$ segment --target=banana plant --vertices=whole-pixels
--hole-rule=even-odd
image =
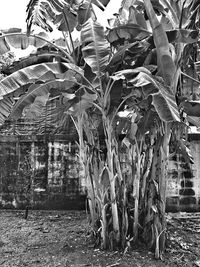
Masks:
[[[181,74],[179,63],[180,56],[184,50],[178,48],[198,41],[196,29],[173,27],[182,19],[182,24],[187,22],[182,17],[183,12],[178,15],[168,5],[169,1],[138,1],[123,1],[119,15],[106,34],[103,27],[95,21],[94,13],[91,3],[99,6],[103,9],[109,1],[65,1],[61,0],[43,1],[32,1],[28,4],[28,15],[27,19],[29,32],[28,36],[18,33],[10,33],[0,38],[2,44],[1,53],[7,53],[10,45],[24,48],[31,43],[38,47],[37,54],[25,59],[3,70],[8,76],[0,81],[0,120],[2,124],[8,116],[16,120],[22,116],[39,116],[42,121],[44,116],[60,116],[65,122],[70,116],[78,132],[81,165],[86,181],[91,220],[95,236],[102,248],[109,248],[113,249],[119,247],[126,249],[134,242],[140,239],[146,240],[150,247],[154,247],[156,257],[160,258],[164,250],[165,240],[165,197],[167,169],[167,162],[169,158],[169,141],[175,126],[181,124],[176,96]],[[48,41],[43,37],[37,37],[30,33],[32,24],[36,24],[51,32],[49,21],[55,23],[61,31],[67,32],[70,38],[72,53]],[[80,31],[81,37],[80,44],[77,50],[73,47],[72,32],[75,27]],[[170,29],[158,21],[156,13],[170,20]],[[120,150],[124,151],[127,158],[126,165],[122,162]],[[62,122],[55,119],[48,121],[57,126]],[[120,111],[124,111],[129,114],[123,118],[118,116]],[[53,51],[41,50],[45,46],[56,49]],[[55,104],[53,111],[49,111],[50,106]],[[43,42],[39,45],[35,42],[36,39]],[[191,3],[185,7],[191,9]],[[151,22],[148,27],[147,18]]]
[[[154,75],[149,76],[148,72],[140,73],[135,79],[133,70],[123,70],[116,74],[123,79],[125,75],[129,86],[138,87],[142,86],[144,94],[149,98],[151,93],[150,103],[152,104],[160,119],[159,125],[161,125],[159,133],[154,138],[163,149],[159,153],[162,159],[169,159],[169,142],[171,134],[173,128],[171,122],[181,123],[177,104],[175,98],[178,86],[182,72],[180,66],[180,60],[185,48],[188,48],[188,44],[195,44],[198,40],[198,31],[193,29],[173,29],[177,27],[182,17],[183,13],[178,3],[173,3],[181,11],[178,18],[171,6],[170,9],[171,14],[166,15],[171,18],[171,28],[166,30],[165,26],[158,21],[156,17],[155,10],[161,14],[166,14],[166,6],[169,7],[168,1],[164,1],[164,8],[161,4],[158,9],[154,7],[155,3],[148,1],[143,1],[144,9],[150,22],[151,28],[150,32],[154,34],[145,40],[146,46],[142,52],[144,56],[143,64],[154,73]],[[137,23],[142,21],[143,29],[147,29],[147,25],[143,16],[141,9],[137,9],[137,4],[131,6],[128,0],[125,7],[129,12],[123,12],[123,7],[119,19],[126,19],[121,28],[120,35],[117,31],[115,26],[108,37],[111,41],[113,46],[118,49],[117,58],[118,70],[123,65],[127,67],[127,63],[131,53],[124,54],[124,48],[118,48],[123,44],[124,40],[131,42],[132,37],[128,32],[131,23],[137,30]],[[152,240],[155,240],[155,254],[157,258],[161,257],[164,246],[165,234],[165,221],[164,217],[165,207],[165,194],[167,171],[167,166],[161,166],[160,180],[156,181],[156,193],[160,194],[162,201],[154,206],[153,204],[148,206],[155,211],[154,231]],[[144,179],[149,172],[149,166],[153,166],[158,159],[152,157],[152,150],[150,147],[147,151],[151,160],[144,172]],[[134,37],[136,41],[140,40],[140,46],[142,43],[142,38],[138,31],[132,31],[131,33]],[[141,63],[141,57],[132,61],[136,67]],[[191,5],[187,3],[186,6],[189,14],[191,14]],[[155,85],[160,79],[159,92],[155,89]],[[137,164],[137,173],[141,173],[141,164]],[[137,203],[138,197],[134,190],[135,202]],[[162,218],[160,223],[157,215],[159,212]],[[153,68],[147,64],[155,64],[157,68]],[[151,83],[149,79],[144,78],[146,76],[152,77]],[[132,17],[125,17],[125,15],[132,13]],[[137,214],[135,214],[135,221],[138,221]],[[127,49],[132,46],[126,44]],[[157,164],[163,164],[164,160]],[[148,50],[154,49],[153,53]],[[112,67],[107,69],[112,71]],[[143,184],[147,183],[143,179]],[[199,81],[192,79],[197,83]],[[166,101],[165,105],[162,100]],[[165,106],[168,110],[166,113]],[[153,143],[150,141],[149,145]],[[150,207],[153,205],[154,209]],[[150,134],[152,132],[148,130]],[[137,140],[134,142],[137,144]],[[191,79],[192,77],[187,77]],[[144,187],[142,191],[144,192]],[[139,148],[138,153],[139,156]]]

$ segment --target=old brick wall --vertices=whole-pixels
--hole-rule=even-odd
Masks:
[[[167,211],[186,211],[190,212],[195,211],[200,211],[200,134],[190,134],[189,136],[190,146],[190,150],[192,155],[194,159],[194,164],[187,164],[184,159],[182,155],[175,155],[169,164],[169,176],[167,182]]]
[[[78,152],[76,144],[67,140],[65,136],[48,136],[48,139],[44,136],[1,136],[0,141],[0,208],[24,208],[27,204],[33,208],[56,209],[62,209],[79,208],[84,205],[85,192],[84,179],[79,179],[79,175],[80,169],[78,157]]]

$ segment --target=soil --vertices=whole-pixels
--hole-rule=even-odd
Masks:
[[[16,211],[0,210],[0,267],[21,267],[26,266],[31,267],[35,266],[48,267],[55,267],[59,266],[66,267],[113,267],[117,266],[126,267],[132,266],[139,267],[146,267],[179,266],[183,267],[188,266],[200,266],[200,213],[189,214],[187,213],[171,214],[167,214],[168,227],[167,234],[168,238],[166,252],[162,260],[155,260],[153,253],[141,248],[119,252],[115,251],[104,251],[94,247],[90,235],[90,230],[87,217],[85,212],[81,211],[29,211],[28,219],[24,220],[25,211]]]

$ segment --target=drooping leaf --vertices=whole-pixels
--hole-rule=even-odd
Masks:
[[[76,28],[78,31],[82,30],[82,28],[85,22],[90,18],[95,20],[96,18],[96,17],[91,6],[92,1],[90,1],[84,0],[86,1],[82,1],[82,2],[79,6],[78,11],[77,9],[78,20],[78,24]]]
[[[44,96],[50,96],[51,90],[55,91],[54,96],[59,95],[63,92],[64,92],[70,89],[75,83],[76,85],[76,80],[72,76],[67,79],[66,78],[63,80],[59,79],[47,82],[43,84],[34,84],[31,86],[26,94],[20,98],[13,108],[10,117],[14,119],[18,119],[21,115],[24,108],[34,102],[37,97]],[[40,111],[36,112],[39,113],[39,112]]]
[[[0,111],[0,123],[3,123],[9,114],[16,101],[15,97],[20,95],[20,93],[24,94],[26,89],[33,83],[37,82],[44,82],[48,81],[53,80],[57,77],[58,78],[62,78],[61,74],[65,72],[73,66],[65,62],[65,64],[59,63],[46,63],[28,67],[22,70],[20,70],[6,77],[0,81],[0,104],[1,108]]]
[[[15,91],[21,87],[22,86],[28,83],[38,81],[41,76],[44,80],[44,75],[51,73],[55,78],[58,74],[66,72],[68,70],[68,66],[67,63],[42,63],[44,64],[40,64],[28,67],[18,71],[6,77],[0,81],[0,98],[1,98],[6,95]]]
[[[36,47],[37,48],[44,46],[48,42],[47,35],[44,33],[43,33],[36,35],[31,35],[27,36],[26,34],[20,33],[12,33],[8,34],[0,36],[0,55],[1,55],[9,51],[10,51],[11,47],[9,46],[11,46],[17,49],[25,49],[29,46],[31,45]]]
[[[93,11],[92,13],[91,5],[90,1],[80,1],[58,0],[45,0],[41,1],[35,0],[30,0],[30,1],[27,7],[27,20],[26,18],[27,26],[27,30],[30,34],[32,25],[36,25],[41,27],[45,30],[51,32],[53,29],[51,25],[52,23],[56,26],[58,30],[63,31],[68,31],[72,32],[76,26],[79,31],[85,22],[90,18],[95,18]],[[97,6],[103,10],[110,0],[93,0],[92,2]],[[66,22],[66,17],[67,19],[67,25]]]
[[[45,95],[36,96],[33,103],[29,105],[29,109],[27,111],[25,115],[28,119],[34,119],[38,117],[46,106],[47,102],[49,99],[49,94],[45,94]]]
[[[135,79],[132,80],[132,82],[136,81],[137,82],[133,85],[136,87],[143,87],[143,91],[148,97],[148,95],[152,95],[152,103],[154,106],[161,120],[166,121],[180,121],[179,113],[177,104],[176,103],[175,95],[169,87],[155,79],[153,76],[143,72],[140,72]]]
[[[175,101],[175,97],[171,94],[168,92],[164,90],[162,90],[158,93],[153,95],[153,102],[152,102],[161,120],[169,122],[170,121],[180,121],[178,109]]]
[[[120,79],[125,80],[125,79],[129,82],[130,82],[132,78],[133,80],[133,75],[135,75],[141,72],[148,73],[146,74],[151,74],[151,73],[147,68],[143,67],[140,67],[132,69],[127,69],[116,72],[112,77],[114,80],[118,80]]]
[[[1,36],[0,41],[0,55],[4,54],[10,51],[10,47],[6,41],[4,36],[3,39]]]
[[[67,0],[45,0],[41,1],[35,0],[30,0],[26,10],[27,14],[26,23],[27,21],[27,30],[28,34],[30,34],[32,25],[36,25],[42,28],[47,31],[51,31],[53,30],[51,24],[52,22],[56,24],[59,27],[62,22],[63,17],[62,13],[65,6],[67,6],[70,10],[70,6]]]
[[[9,116],[10,112],[10,110],[11,110],[15,103],[14,99],[10,97],[6,97],[6,98],[0,100],[0,125],[2,125]]]
[[[157,113],[161,120],[166,121],[180,121],[178,107],[176,103],[175,96],[171,89],[163,83],[163,79],[159,81],[159,79],[153,76],[149,70],[143,67],[139,68],[135,68],[137,69],[119,71],[114,77],[114,78],[119,79],[125,79],[128,83],[132,84],[132,89],[134,92],[134,87],[140,87],[145,97],[147,98],[152,95],[152,104],[155,108]],[[134,75],[137,74],[137,76]]]
[[[187,116],[187,119],[190,124],[196,126],[198,128],[200,128],[200,117],[191,116]]]
[[[147,29],[147,24],[145,19],[143,13],[138,10],[139,9],[134,8],[134,6],[130,6],[129,11],[129,22],[131,22],[131,19],[134,15],[135,19],[135,23],[141,26],[142,28]]]
[[[196,43],[198,40],[198,32],[197,30],[183,29],[176,29],[174,30],[166,31],[167,36],[169,44],[170,43],[182,43],[189,44]],[[154,40],[153,41],[153,36],[150,36],[147,41],[153,47],[151,48],[155,47]]]
[[[105,38],[104,34],[104,30],[102,26],[96,22],[95,22],[91,19],[89,19],[84,25],[82,30],[81,33],[81,40],[84,47],[83,47],[82,51],[85,62],[89,65],[94,73],[99,76],[104,72],[109,59],[110,49],[109,44]]]
[[[84,113],[85,110],[93,106],[93,102],[97,99],[97,94],[96,94],[92,91],[83,87],[82,87],[75,92],[75,96],[71,99],[70,94],[64,95],[64,101],[66,104],[66,109],[70,109],[70,111],[73,115],[77,116],[80,114]]]
[[[138,134],[142,136],[153,127],[155,126],[154,124],[155,120],[158,116],[155,111],[150,108],[149,108],[138,122]]]
[[[110,0],[93,0],[93,4],[94,4],[100,8],[100,9],[104,10],[107,5],[109,4]]]
[[[109,70],[113,72],[116,71],[119,66],[124,63],[131,65],[131,62],[135,62],[138,57],[140,57],[141,53],[143,53],[146,49],[146,47],[145,47],[138,42],[136,42],[134,43],[125,45],[120,47],[117,52],[113,55],[109,63],[106,68],[109,72]]]
[[[39,111],[37,108],[32,105],[26,107],[24,111],[24,115],[23,120],[26,122],[30,122],[35,125],[34,126],[32,130],[33,135],[34,134],[46,134],[51,133],[49,134],[61,133],[70,134],[71,138],[75,140],[76,140],[77,136],[76,131],[73,126],[73,124],[68,114],[64,112],[66,108],[62,105],[60,105],[59,100],[55,98],[49,98],[45,105],[41,105]],[[36,109],[40,112],[36,113],[37,116],[31,117],[31,119],[30,120],[27,116],[31,115],[31,111],[32,107],[34,112]],[[33,103],[36,104],[40,102],[38,101]]]
[[[183,29],[176,29],[178,30],[166,31],[169,42],[184,43],[188,44],[192,43],[196,43],[198,41],[198,37],[199,33],[197,30]]]
[[[8,66],[2,67],[2,72],[7,75],[9,75],[19,70],[27,67],[30,66],[42,63],[54,62],[55,60],[63,62],[68,62],[68,60],[67,59],[63,57],[61,53],[51,52],[46,52],[42,53],[38,53],[32,54],[29,56],[21,59],[17,61],[14,61],[12,65]]]
[[[200,117],[200,101],[185,101],[181,103],[181,105],[183,108],[185,112],[188,116],[199,117]]]
[[[15,33],[21,33],[22,31],[22,29],[18,28],[10,28],[8,29],[3,29],[0,31],[4,34]]]
[[[58,113],[57,104],[56,99],[54,100],[48,100],[45,106],[41,107],[40,112],[41,113],[38,113],[36,117],[32,118],[31,120],[35,122],[36,126],[37,133],[40,134],[45,134],[54,132],[57,126],[59,120]],[[25,120],[27,120],[28,119],[26,115],[30,114],[29,113],[29,109],[31,109],[31,107],[27,107],[25,112]]]
[[[156,47],[157,53],[158,66],[160,73],[166,84],[170,86],[173,84],[173,80],[175,73],[176,68],[171,56],[170,51],[170,49],[168,39],[166,33],[157,18],[153,8],[150,0],[146,0],[145,2],[144,0],[144,5],[153,31],[154,42]]]
[[[130,24],[120,25],[111,29],[109,29],[107,37],[108,40],[111,45],[116,46],[120,44],[124,44],[125,39],[126,40],[130,42],[139,41],[151,35],[151,33],[137,24],[129,23]]]
[[[75,28],[78,22],[77,15],[77,14],[73,9],[68,6],[65,5],[63,9],[63,11],[61,15],[57,19],[57,21],[54,21],[54,24],[58,24],[58,29],[58,30],[63,31],[69,32],[71,33]],[[58,23],[57,22],[58,20]]]

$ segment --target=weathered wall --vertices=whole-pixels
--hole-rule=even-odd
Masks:
[[[0,208],[24,208],[28,203],[32,208],[45,209],[71,209],[80,208],[85,206],[85,182],[83,178],[80,178],[81,173],[78,156],[78,149],[74,142],[69,142],[65,136],[58,135],[45,137],[44,135],[40,135],[24,136],[20,135],[16,136],[4,136],[0,136]],[[200,162],[200,135],[190,135],[191,143],[190,147],[195,163],[189,167],[184,161],[182,155],[175,155],[169,165],[169,176],[167,182],[167,211],[200,211],[200,170],[199,166]],[[122,161],[126,162],[124,155]]]
[[[190,150],[192,155],[194,159],[194,164],[189,164],[191,165],[186,164],[182,156],[181,155],[177,155],[170,161],[169,168],[170,169],[167,184],[167,210],[172,211],[200,211],[200,134],[189,134],[190,142]]]
[[[63,137],[61,136],[48,137],[48,141],[44,136],[1,136],[0,143],[0,207],[11,208],[24,208],[27,204],[33,207],[31,208],[62,209],[79,208],[84,205],[85,190],[84,185],[84,179],[79,179],[79,172],[80,172],[77,147],[75,143],[69,142]]]

